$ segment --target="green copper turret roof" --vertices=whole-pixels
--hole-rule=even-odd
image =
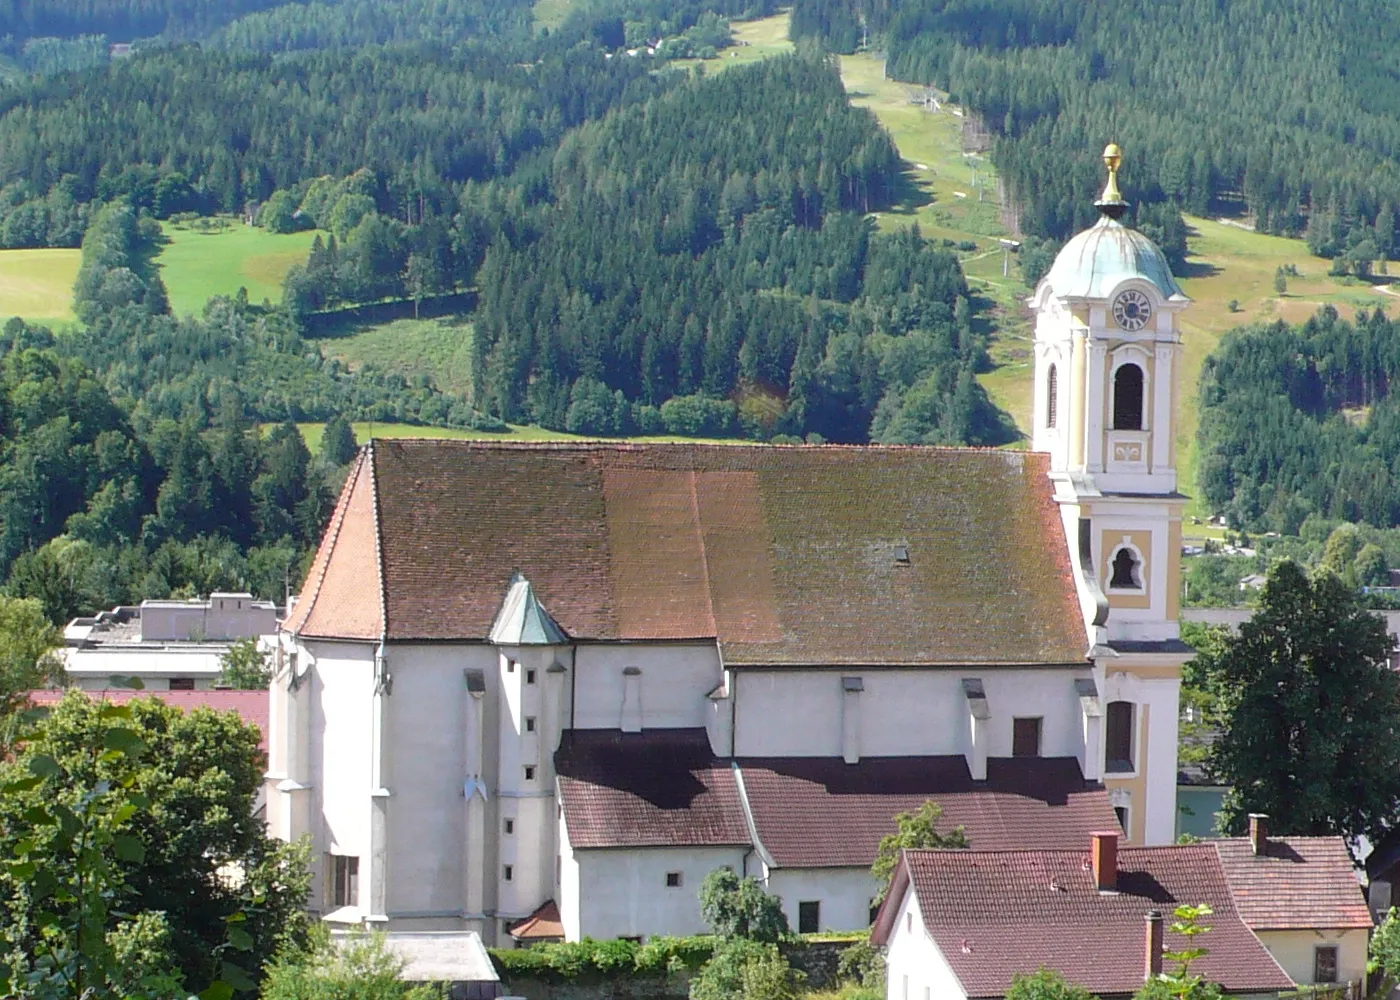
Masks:
[[[566,645],[569,641],[567,635],[537,599],[528,580],[517,572],[513,577],[505,599],[493,625],[489,637],[491,642],[497,645]]]
[[[1059,253],[1051,269],[1043,279],[1057,297],[1107,298],[1122,281],[1134,278],[1146,280],[1154,284],[1165,298],[1186,297],[1172,274],[1164,254],[1150,239],[1105,214],[1095,225],[1072,238]]]

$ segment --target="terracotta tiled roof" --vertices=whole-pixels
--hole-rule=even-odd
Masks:
[[[379,554],[378,521],[372,455],[371,450],[363,449],[350,473],[299,598],[283,629],[311,636],[366,639],[380,639],[384,622]]]
[[[1156,908],[1169,920],[1175,906],[1207,903],[1213,910],[1205,943],[1210,952],[1192,968],[1233,993],[1269,992],[1292,987],[1291,981],[1238,915],[1216,849],[1209,844],[1119,850],[1118,892],[1101,894],[1094,886],[1086,837],[1085,849],[1076,851],[909,851],[876,925],[875,939],[883,944],[891,932],[892,915],[911,880],[926,927],[970,998],[1003,996],[1015,974],[1048,967],[1099,995],[1133,993],[1143,984],[1146,950],[1144,914]],[[1184,947],[1186,939],[1167,931],[1165,945],[1167,951]]]
[[[816,447],[590,444],[533,444],[399,440],[377,441],[364,454],[337,509],[289,628],[321,636],[376,637],[381,592],[389,639],[485,640],[515,571],[522,572],[559,625],[576,640],[718,639],[728,664],[1083,663],[1087,646],[1060,516],[1051,494],[1046,456],[1032,453],[914,447]]]
[[[1248,838],[1213,841],[1234,894],[1235,901],[1245,923],[1256,930],[1369,928],[1374,924],[1345,844],[1340,837],[1269,837],[1264,854],[1255,856]]]
[[[713,755],[704,729],[675,729],[626,734],[613,730],[573,730],[565,733],[555,757],[564,817],[572,848],[749,845],[750,839],[731,766]]]
[[[1117,821],[1103,785],[1085,782],[1075,758],[993,759],[988,761],[988,781],[974,783],[963,755],[896,758],[867,758],[852,766],[837,758],[741,759],[744,785],[760,842],[780,867],[868,867],[876,857],[880,840],[895,830],[894,815],[918,809],[931,798],[943,808],[942,831],[962,825],[974,849],[1065,848],[1088,844],[1090,831],[1116,828]]]
[[[235,711],[245,724],[257,727],[261,735],[260,747],[266,754],[269,716],[269,693],[265,690],[148,691],[125,689],[108,689],[84,692],[91,698],[102,699],[115,704],[123,704],[134,698],[155,698],[184,711],[203,706],[218,711]],[[30,699],[36,706],[49,706],[59,703],[68,691],[47,689],[30,691]]]
[[[536,909],[530,916],[510,926],[509,931],[510,935],[518,940],[535,941],[560,940],[565,936],[560,913],[554,900],[549,900]]]

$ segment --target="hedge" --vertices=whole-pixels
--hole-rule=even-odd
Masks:
[[[541,944],[527,949],[491,949],[490,955],[503,979],[526,978],[552,984],[575,983],[583,984],[632,979],[663,979],[671,975],[695,971],[711,957],[717,940],[710,936],[689,937],[656,937],[643,944],[627,940],[598,941],[590,939],[574,942]]]

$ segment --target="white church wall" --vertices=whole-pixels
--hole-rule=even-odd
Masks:
[[[967,996],[960,982],[927,931],[914,892],[906,891],[887,942],[886,957],[887,1000],[962,1000]]]
[[[566,941],[576,941],[582,938],[581,887],[582,882],[580,864],[569,840],[566,823],[561,814],[557,822],[559,849],[559,883],[557,901]]]
[[[799,930],[799,903],[816,902],[820,903],[818,931],[853,931],[867,929],[870,924],[870,905],[878,887],[868,867],[852,868],[769,869],[767,881],[767,891],[780,897],[791,929]]]
[[[640,724],[644,728],[702,728],[710,723],[711,710],[706,696],[722,682],[722,671],[717,648],[713,642],[706,644],[601,644],[581,645],[576,648],[574,697],[575,727],[582,729],[616,729],[622,726],[625,680],[624,669],[639,669]]]
[[[864,757],[968,754],[967,702],[962,685],[963,678],[981,678],[992,715],[988,723],[989,756],[1010,757],[1014,717],[1042,717],[1042,756],[1076,756],[1083,750],[1082,709],[1073,685],[1074,678],[1092,676],[1088,663],[1082,668],[1044,668],[1033,670],[976,667],[927,669],[737,671],[736,755],[747,757],[804,756],[838,756],[842,754],[843,676],[860,676],[864,690],[853,699],[860,705],[859,756]]]
[[[333,908],[325,882],[327,853],[359,858],[360,906],[367,906],[370,845],[370,770],[374,645],[367,643],[306,642],[303,653],[312,656],[309,753],[312,794],[310,831],[313,836],[312,869],[315,881],[311,906],[324,912]]]
[[[725,865],[740,872],[747,847],[684,847],[680,848],[580,849],[573,851],[579,874],[577,897],[579,935],[600,939],[629,936],[690,935],[706,932],[697,894],[707,873]],[[679,887],[667,887],[667,874],[679,872],[681,876]]]

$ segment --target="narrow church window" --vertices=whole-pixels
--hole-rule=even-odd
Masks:
[[[524,774],[525,780],[530,781],[534,780],[535,776],[535,766],[531,765],[526,765],[524,768]]]
[[[1125,701],[1113,701],[1108,704],[1106,715],[1106,770],[1110,772],[1129,772],[1134,769],[1133,758],[1133,734],[1135,707],[1133,703]]]
[[[1109,586],[1113,589],[1142,589],[1138,561],[1133,551],[1125,545],[1117,551],[1112,561],[1112,571]]]
[[[514,833],[514,819],[510,818],[506,818],[504,821],[504,833],[509,835]]]
[[[503,866],[503,877],[504,881],[509,882],[513,881],[513,866],[508,864]]]
[[[1058,386],[1057,365],[1051,364],[1048,371],[1047,380],[1046,427],[1053,430],[1057,425],[1058,393]]]
[[[1041,737],[1042,719],[1038,717],[1013,719],[1013,734],[1012,757],[1039,757],[1041,753]]]
[[[1139,430],[1143,429],[1144,377],[1142,369],[1136,364],[1128,363],[1119,367],[1114,376],[1113,411],[1113,428],[1119,430]]]
[[[526,717],[525,722],[525,731],[531,733],[536,731],[536,717]]]
[[[526,670],[526,683],[532,685],[536,683],[536,670],[532,669]]]
[[[358,889],[358,857],[340,856],[332,856],[332,906],[339,907],[357,905]]]
[[[1115,806],[1114,811],[1121,829],[1126,837],[1128,835],[1129,817],[1127,806]]]

